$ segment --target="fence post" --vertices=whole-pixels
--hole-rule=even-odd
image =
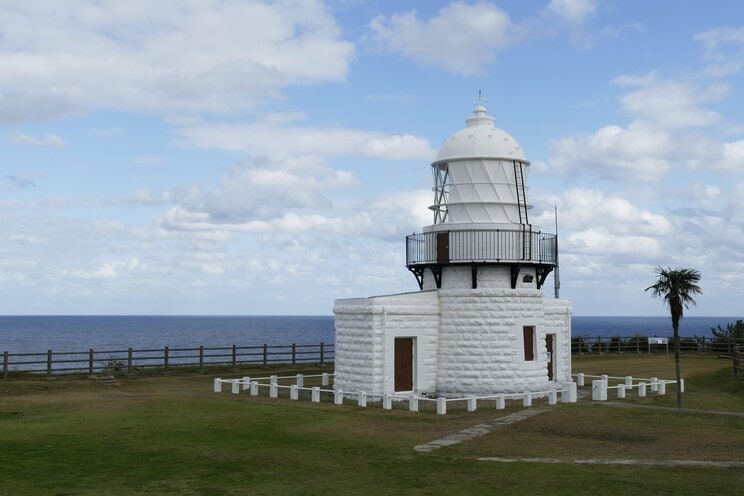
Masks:
[[[4,351],[3,356],[3,379],[7,381],[8,375],[8,364],[9,362],[8,351]]]
[[[579,354],[582,355],[584,354],[584,350],[583,337],[579,336],[578,338],[579,348]]]
[[[603,337],[599,336],[597,338],[599,354],[601,355],[602,353],[602,338]]]
[[[199,350],[199,369],[202,370],[204,366],[204,346],[202,345],[200,345]]]
[[[268,362],[267,361],[267,353],[268,355],[267,345],[265,342],[263,345],[263,365],[266,366]]]
[[[127,366],[128,375],[132,375],[133,363],[133,350],[130,346],[128,349]]]
[[[168,374],[169,364],[169,347],[165,345],[164,350],[164,373]]]
[[[237,368],[237,348],[235,344],[233,344],[232,347],[232,367],[233,369]]]
[[[52,368],[53,352],[52,350],[48,350],[47,355],[47,376],[51,376],[52,372]]]
[[[322,368],[324,365],[324,344],[322,341],[320,344],[320,364]]]
[[[640,337],[638,336],[635,337],[636,347],[636,352],[637,354],[640,353]]]
[[[294,343],[292,343],[292,348],[291,346],[292,354],[292,365],[295,365],[296,363],[296,344]]]
[[[93,376],[94,372],[94,351],[91,347],[91,349],[89,349],[89,376]]]
[[[437,414],[440,415],[446,415],[446,398],[440,397],[438,398],[437,399]]]

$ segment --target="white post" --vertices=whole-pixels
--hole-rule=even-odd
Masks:
[[[659,395],[665,395],[666,393],[666,383],[662,380],[663,381],[659,381],[657,391]]]
[[[242,379],[242,389],[244,390],[248,390],[250,387],[250,377],[248,376],[244,376]]]
[[[497,395],[496,400],[496,409],[504,409],[505,407],[505,399],[504,395]]]
[[[390,394],[384,394],[383,397],[383,409],[390,410],[392,409],[392,399]]]
[[[650,387],[651,388],[649,388],[651,392],[657,392],[658,390],[658,378],[656,377],[651,377],[650,380],[651,380]]]
[[[299,389],[297,385],[291,385],[290,388],[290,400],[298,400],[298,395]]]
[[[438,399],[437,397],[437,414],[440,415],[446,415],[447,410],[446,405],[446,398],[439,397]]]
[[[577,384],[579,387],[583,387],[585,384],[585,378],[584,373],[578,373],[577,376]]]
[[[299,387],[304,387],[304,375],[302,374],[297,374],[296,379],[296,385]]]
[[[222,383],[220,378],[215,378],[213,384],[213,392],[218,393],[220,393],[222,390]]]
[[[628,386],[632,386],[633,380],[632,376],[626,376],[625,379],[625,385]]]
[[[592,401],[607,401],[607,382],[601,380],[592,380]]]
[[[602,374],[600,378],[602,380],[607,383],[609,378],[607,374]]]
[[[343,390],[339,389],[334,392],[334,404],[337,405],[342,405],[343,403]]]
[[[553,405],[557,404],[557,391],[553,390],[549,392],[548,397],[548,403],[549,405]]]
[[[680,379],[679,386],[680,392],[683,393],[684,393],[684,379]]]
[[[367,405],[367,393],[365,392],[360,392],[357,399],[358,401],[358,406],[361,407],[366,407]]]
[[[231,384],[231,390],[232,394],[239,394],[241,387],[240,383],[236,381],[233,381]]]
[[[256,381],[252,381],[250,387],[250,394],[253,396],[258,396],[259,394],[258,382]]]
[[[415,395],[411,395],[409,398],[409,411],[414,412],[418,412],[418,399]]]
[[[618,385],[617,390],[617,398],[620,399],[625,399],[626,397],[626,386],[624,385]]]
[[[278,379],[276,375],[271,375],[270,378],[270,384],[273,385],[277,384],[278,383]]]
[[[329,385],[329,374],[327,373],[322,373],[321,378],[321,383],[324,387],[325,386]]]
[[[314,402],[320,402],[320,388],[318,387],[312,387],[311,392],[311,401]]]
[[[577,387],[576,383],[569,383],[569,388],[568,402],[571,403],[577,403],[578,400]]]
[[[638,397],[641,398],[646,397],[646,383],[642,382],[638,384]]]
[[[524,393],[523,398],[523,406],[526,407],[530,407],[532,404],[532,393],[528,391]]]
[[[467,400],[467,410],[468,412],[472,412],[476,411],[477,407],[477,398],[474,396],[470,396]]]
[[[277,398],[278,396],[278,389],[277,384],[271,384],[270,387],[270,397],[273,398]]]

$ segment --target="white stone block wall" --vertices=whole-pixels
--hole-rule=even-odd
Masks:
[[[381,324],[382,308],[374,306],[372,298],[360,299],[337,300],[334,308],[336,333],[335,350],[335,371],[334,384],[344,390],[351,391],[365,391],[371,393],[381,393],[375,386],[381,384],[383,371],[382,355],[383,333]]]
[[[554,380],[561,382],[570,382],[572,365],[571,362],[571,307],[569,301],[551,298],[546,298],[544,301],[545,308],[544,313],[545,316],[544,325],[546,332],[556,333],[556,342],[554,342],[554,349],[556,364],[555,375]]]
[[[508,266],[483,265],[478,267],[477,280],[478,289],[511,288],[511,272]],[[442,289],[472,289],[472,273],[470,265],[454,265],[444,267],[442,277]],[[516,289],[536,289],[536,272],[534,268],[524,267],[520,270]],[[427,269],[424,273],[423,289],[428,290],[438,289],[431,271]],[[527,284],[523,281],[524,275],[533,275],[533,281]]]

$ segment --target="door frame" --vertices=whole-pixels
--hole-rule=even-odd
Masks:
[[[556,348],[557,350],[557,333],[545,333],[546,344],[547,362],[546,366],[548,369],[549,373],[548,377],[549,381],[554,382],[556,381],[557,371]],[[550,337],[550,348],[552,349],[548,349],[548,337]]]
[[[416,381],[417,369],[416,365],[417,353],[417,340],[415,336],[395,336],[393,338],[392,385],[393,392],[412,392],[416,390]],[[409,340],[411,344],[410,366],[411,370],[411,389],[402,389],[400,390],[396,389],[396,380],[398,371],[396,357],[396,344],[400,340]]]

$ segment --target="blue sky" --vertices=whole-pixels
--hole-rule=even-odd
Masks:
[[[554,204],[559,205],[562,296],[571,300],[577,315],[665,315],[664,307],[642,290],[653,282],[655,265],[692,267],[701,271],[703,293],[691,315],[740,315],[744,267],[744,6],[739,2],[568,0],[470,2],[278,1],[133,1],[95,0],[33,2],[0,0],[0,314],[331,314],[333,299],[416,290],[415,280],[404,267],[404,236],[431,223],[431,161],[442,141],[462,127],[480,90],[498,126],[515,136],[530,161],[531,220],[552,233]]]

